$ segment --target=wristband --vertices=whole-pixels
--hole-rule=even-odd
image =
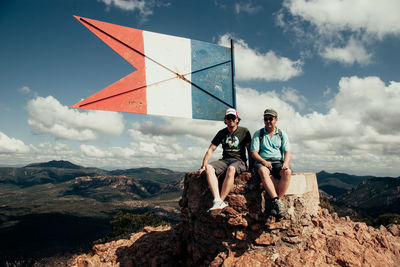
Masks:
[[[205,168],[204,164],[203,167],[202,165],[200,169],[205,169]]]

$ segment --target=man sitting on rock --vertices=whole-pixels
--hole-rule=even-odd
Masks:
[[[286,216],[286,208],[282,200],[288,188],[292,171],[289,167],[289,163],[291,157],[289,140],[287,134],[276,127],[278,116],[276,111],[272,109],[266,109],[264,112],[264,123],[265,127],[255,132],[251,145],[251,155],[255,161],[254,167],[254,171],[260,175],[263,186],[272,200],[272,211],[278,219]],[[273,178],[269,175],[272,174]]]
[[[211,142],[211,143],[203,159],[202,165],[198,172],[199,175],[205,170],[209,187],[214,198],[213,205],[208,211],[226,208],[227,204],[223,201],[233,188],[235,173],[239,174],[247,169],[247,165],[246,148],[249,155],[250,150],[251,136],[247,128],[238,126],[240,119],[235,109],[230,108],[226,110],[224,121],[227,127],[219,131]],[[209,163],[210,158],[213,153],[220,143],[223,149],[222,159]],[[226,173],[220,194],[218,180],[217,176],[226,171]]]

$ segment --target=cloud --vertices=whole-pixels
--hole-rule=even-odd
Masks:
[[[66,139],[82,141],[93,140],[97,138],[96,132],[99,132],[112,135],[117,135],[121,134],[124,128],[123,118],[121,114],[113,112],[97,111],[85,111],[83,112],[70,109],[66,106],[61,105],[59,101],[51,96],[45,97],[47,98],[37,97],[29,101],[26,108],[28,112],[28,125],[30,126],[36,131],[50,134],[59,139]]]
[[[23,141],[13,138],[8,137],[7,135],[0,131],[0,154],[20,153],[28,153],[30,150],[29,146],[25,145]]]
[[[31,91],[31,90],[28,86],[24,86],[20,88],[17,90],[21,93],[25,94],[29,94]]]
[[[373,55],[368,50],[369,45],[388,36],[400,36],[400,20],[397,10],[400,10],[400,2],[396,0],[370,1],[358,0],[285,0],[283,4],[283,8],[276,16],[276,23],[286,31],[295,33],[301,44],[307,43],[315,48],[323,58],[340,62],[346,65],[357,64],[365,65],[370,63]]]
[[[112,5],[113,6],[122,10],[127,11],[138,11],[142,18],[145,18],[153,14],[153,10],[155,7],[162,6],[167,6],[170,4],[165,2],[164,3],[156,0],[99,0],[102,1],[109,9]]]
[[[296,105],[299,109],[303,109],[307,100],[306,98],[299,93],[296,89],[284,87],[282,91],[282,98],[283,100]]]
[[[327,104],[327,113],[313,112],[304,114],[299,111],[308,100],[294,88],[285,88],[280,91],[259,92],[252,88],[237,87],[238,111],[242,119],[240,125],[248,128],[252,134],[263,126],[262,114],[265,108],[271,107],[277,110],[279,117],[278,126],[288,133],[291,142],[293,155],[292,166],[295,172],[324,170],[334,172],[343,172],[361,175],[398,176],[400,169],[400,117],[400,82],[394,81],[387,83],[375,76],[363,77],[342,77],[338,84],[338,93],[331,92],[332,97]],[[81,144],[75,149],[59,142],[42,144],[38,146],[25,146],[22,141],[10,138],[0,132],[1,161],[6,162],[9,157],[7,153],[26,152],[18,154],[22,162],[42,161],[54,159],[66,159],[80,165],[114,168],[149,167],[163,167],[175,170],[188,171],[198,169],[203,157],[212,139],[218,130],[226,126],[221,122],[169,118],[155,119],[149,116],[149,121],[132,123],[127,132],[129,140],[125,146],[106,145],[102,142],[94,141],[89,144]],[[213,154],[212,160],[220,159],[221,155],[220,147]],[[57,108],[49,111],[42,111],[42,114],[58,113]],[[79,115],[70,115],[76,121],[82,120]],[[47,98],[51,102],[56,102],[62,107],[53,97]],[[79,128],[69,124],[66,127]],[[62,118],[57,115],[51,117]],[[14,146],[8,145],[14,142]]]
[[[339,171],[360,174],[379,175],[398,175],[400,159],[400,138],[398,134],[400,126],[400,112],[397,108],[400,104],[400,83],[391,82],[387,85],[377,77],[355,77],[343,77],[338,84],[339,91],[329,102],[328,112],[324,113],[316,112],[301,114],[297,109],[306,103],[306,99],[293,88],[285,89],[280,92],[273,91],[265,92],[260,92],[250,88],[237,87],[238,111],[242,119],[240,124],[248,128],[252,134],[263,126],[262,115],[265,108],[271,107],[277,110],[279,115],[278,126],[288,133],[292,144],[293,158],[292,165],[296,171]],[[156,124],[134,124],[129,131],[132,138],[131,146],[150,164],[152,157],[163,166],[177,166],[176,162],[167,160],[167,158],[177,160],[181,165],[194,169],[198,167],[212,138],[224,124],[205,124],[200,126],[196,120],[189,120],[179,127],[179,119],[175,125],[169,120]],[[220,152],[214,152],[214,159],[220,158]],[[205,131],[201,134],[194,134],[198,131]]]
[[[219,128],[223,126],[222,117],[220,122],[213,121],[199,120],[186,119],[169,117],[162,118],[162,123],[156,123],[148,121],[141,123],[135,123],[132,125],[132,129],[139,130],[140,132],[154,136],[158,136],[163,135],[167,136],[186,135],[194,136],[195,137],[206,138],[210,137],[210,132],[212,133],[219,129]]]
[[[272,50],[264,54],[250,48],[246,42],[240,39],[237,40],[235,40],[235,62],[236,72],[235,72],[237,80],[242,81],[260,79],[267,81],[273,81],[277,80],[282,81],[286,81],[301,74],[303,62],[300,60],[293,61],[288,58],[277,56]],[[227,34],[221,36],[218,42],[221,45],[230,46],[230,39],[234,39],[231,35]]]
[[[368,53],[364,47],[361,43],[351,38],[348,43],[345,47],[326,47],[323,52],[320,53],[322,57],[328,60],[337,61],[346,64],[351,65],[355,63],[358,63],[362,65],[368,65],[371,61],[372,54]]]
[[[396,0],[366,1],[362,0],[298,0],[285,0],[284,5],[292,15],[297,16],[309,22],[317,27],[321,33],[323,32],[328,33],[342,31],[363,32],[381,38],[387,35],[400,35],[400,20],[398,14],[398,10],[400,10],[400,2]]]
[[[242,13],[247,13],[251,15],[252,15],[260,11],[263,8],[260,6],[254,6],[251,2],[247,2],[245,3],[235,3],[234,7],[235,11],[235,13],[239,14]]]

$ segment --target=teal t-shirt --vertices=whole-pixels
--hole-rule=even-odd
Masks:
[[[259,141],[260,134],[260,130],[256,131],[252,139],[250,151],[253,152],[259,152],[259,155],[264,159],[269,159],[273,158],[282,160],[283,156],[280,151],[281,145],[283,153],[290,150],[290,146],[289,139],[286,133],[281,130],[282,134],[282,141],[277,128],[274,134],[271,139],[265,129],[263,139],[261,142],[261,151],[260,148],[260,139]]]

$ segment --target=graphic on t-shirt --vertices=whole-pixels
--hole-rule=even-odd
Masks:
[[[225,143],[228,145],[229,149],[239,149],[239,141],[238,137],[234,136],[227,136]]]

